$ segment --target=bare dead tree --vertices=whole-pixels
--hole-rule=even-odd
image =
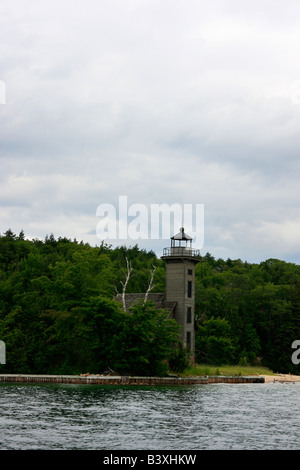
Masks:
[[[132,270],[133,269],[130,260],[129,262],[127,256],[126,258],[127,270],[126,277],[124,282],[121,281],[122,286],[123,286],[122,294],[122,298],[123,308],[125,312],[126,310],[126,302],[125,300],[126,288],[130,278]]]
[[[149,271],[151,275],[150,280],[147,291],[146,290],[144,301],[144,305],[147,301],[149,292],[156,286],[153,283],[154,275],[156,268],[156,266],[153,266],[153,269]]]

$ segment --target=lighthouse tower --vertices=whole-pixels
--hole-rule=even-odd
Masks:
[[[195,306],[195,266],[200,260],[200,251],[192,248],[192,238],[184,232],[183,226],[179,233],[171,237],[171,246],[164,249],[162,258],[166,264],[166,302],[176,302],[176,306],[174,312],[174,318],[181,327],[181,338],[183,346],[191,350],[192,357],[194,356],[195,346],[194,312]]]

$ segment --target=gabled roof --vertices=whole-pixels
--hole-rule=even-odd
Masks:
[[[172,313],[176,305],[176,302],[166,302],[166,293],[148,293],[147,301],[152,301],[157,309],[161,308],[171,313]],[[125,295],[126,303],[126,307],[129,308],[135,304],[139,302],[144,301],[145,297],[145,293],[127,293]],[[122,302],[122,294],[117,294],[114,300],[119,301],[117,302]]]

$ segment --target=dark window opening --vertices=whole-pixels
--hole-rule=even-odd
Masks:
[[[192,296],[192,281],[188,281],[188,290],[187,295],[190,299]]]
[[[192,309],[191,307],[187,307],[187,323],[191,323],[192,321]]]
[[[192,275],[193,273],[192,269],[188,269],[188,275]]]
[[[187,344],[187,348],[190,349],[191,347],[191,332],[187,332],[186,340]]]

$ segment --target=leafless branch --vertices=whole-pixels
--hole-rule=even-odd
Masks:
[[[156,268],[156,266],[153,266],[153,269],[151,270],[150,271],[151,276],[148,288],[145,294],[144,303],[144,305],[147,301],[149,292],[156,286],[153,283],[154,275]]]
[[[126,311],[126,303],[125,298],[126,288],[130,278],[132,270],[131,262],[129,261],[128,260],[126,256],[127,272],[125,282],[120,281],[123,287],[122,295],[122,299],[123,307],[124,311]]]

